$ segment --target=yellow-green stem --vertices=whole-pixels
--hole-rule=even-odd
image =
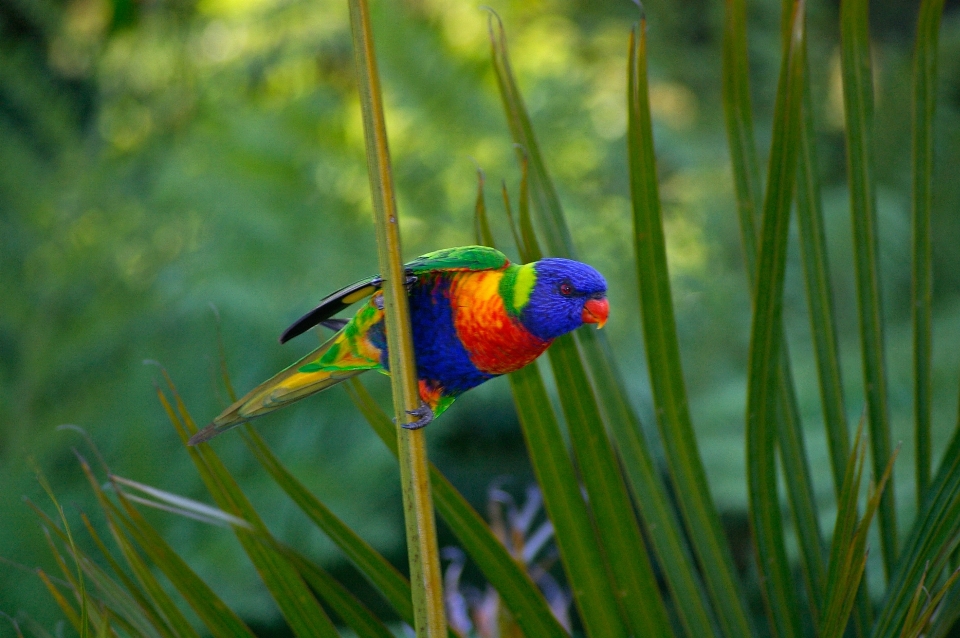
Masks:
[[[381,94],[367,0],[349,0],[350,13],[364,126],[369,177],[372,191],[380,270],[384,280],[383,286],[390,368],[398,434],[398,444],[413,604],[417,637],[436,638],[447,635],[434,514],[431,498],[424,430],[405,430],[398,425],[412,420],[408,412],[419,407],[419,397],[398,226],[398,219],[393,187]]]

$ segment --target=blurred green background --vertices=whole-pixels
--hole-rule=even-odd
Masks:
[[[377,269],[346,3],[336,0],[3,0],[0,4],[0,555],[25,566],[50,565],[41,532],[22,495],[46,505],[28,460],[33,458],[54,484],[71,520],[91,502],[70,448],[85,446],[76,432],[56,430],[67,422],[87,429],[116,473],[198,499],[203,489],[153,393],[157,360],[169,371],[196,417],[210,419],[227,401],[217,373],[217,308],[234,385],[243,392],[316,344],[309,334],[281,348],[278,333],[325,294]],[[648,0],[652,103],[671,272],[693,414],[715,499],[734,525],[745,509],[742,433],[749,311],[720,98],[721,1]],[[582,257],[608,275],[612,310],[608,329],[636,406],[648,426],[653,425],[637,312],[625,154],[625,63],[628,32],[638,13],[631,2],[493,0],[506,25],[513,62]],[[510,245],[498,192],[503,179],[515,193],[518,171],[490,65],[486,11],[464,0],[375,1],[373,11],[406,256],[472,242],[477,165],[486,172],[488,203],[501,244]],[[912,507],[910,336],[910,60],[916,7],[896,0],[873,1],[878,196],[893,424],[904,444],[897,470],[898,504]],[[342,518],[405,570],[399,488],[394,462],[338,389],[256,423],[284,461]],[[934,231],[935,304],[935,460],[956,421],[960,318],[960,2],[950,1],[941,36]],[[851,422],[857,422],[863,403],[849,237],[836,1],[811,2],[809,38],[828,232]],[[519,493],[532,479],[505,380],[496,380],[461,399],[428,433],[432,458],[479,509],[495,480]],[[265,632],[283,624],[231,534],[169,515],[154,516],[173,543],[229,603]],[[831,487],[797,254],[794,249],[788,271],[785,317],[819,500],[830,509]],[[294,540],[350,581],[343,559],[284,500],[235,436],[215,442],[280,538]],[[759,151],[765,156],[779,53],[779,0],[750,3],[750,50]],[[26,613],[51,627],[60,615],[31,573],[0,562],[0,612]],[[385,399],[389,386],[378,376],[370,385]]]

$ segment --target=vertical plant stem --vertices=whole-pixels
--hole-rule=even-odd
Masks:
[[[752,634],[732,559],[711,494],[697,445],[687,399],[674,314],[658,188],[649,103],[646,56],[645,22],[642,20],[628,71],[628,156],[641,315],[650,378],[658,422],[672,479],[675,483],[679,508],[689,529],[697,531],[690,538],[696,557],[703,567],[704,583],[714,606],[722,633],[726,636],[744,636]]]
[[[771,156],[764,207],[754,300],[754,312],[750,346],[746,427],[748,478],[751,524],[756,542],[758,568],[773,635],[784,637],[802,635],[797,600],[785,546],[778,498],[775,453],[778,419],[778,395],[783,338],[782,327],[783,291],[789,222],[797,165],[799,127],[803,89],[804,1],[796,0],[791,15],[790,37],[785,39],[776,101]]]
[[[921,502],[930,480],[930,462],[931,364],[932,341],[931,334],[932,267],[930,227],[930,214],[932,206],[933,142],[933,121],[936,103],[937,49],[939,25],[944,4],[943,0],[931,0],[922,3],[918,20],[914,59],[913,204],[913,273],[912,304],[914,331],[914,389],[917,501]]]
[[[396,415],[399,457],[415,623],[417,636],[436,638],[447,635],[434,514],[431,497],[424,429],[406,430],[399,425],[412,420],[409,412],[418,408],[420,402],[416,372],[395,199],[380,86],[367,0],[349,0],[351,23],[356,60],[377,239],[380,270],[384,279],[385,317],[394,406]]]
[[[869,45],[867,0],[842,0],[841,5],[841,55],[845,112],[854,250],[866,403],[872,451],[874,476],[881,476],[890,458],[891,441],[885,362],[876,211],[872,164],[873,152],[873,87]],[[897,531],[894,482],[891,476],[891,487],[882,495],[879,513],[881,547],[885,574],[889,577],[893,570],[897,554]]]

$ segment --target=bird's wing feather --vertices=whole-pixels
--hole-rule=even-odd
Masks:
[[[421,256],[404,265],[408,277],[436,271],[465,271],[498,270],[506,267],[510,263],[501,252],[491,248],[480,246],[468,246],[438,250]],[[326,320],[355,303],[375,293],[381,288],[383,279],[378,275],[357,282],[328,295],[313,309],[300,318],[284,331],[279,342],[284,343]]]
[[[495,249],[483,246],[466,246],[438,250],[421,256],[404,265],[408,272],[415,275],[433,271],[468,271],[499,270],[505,268],[509,265],[509,261],[504,254]]]
[[[378,276],[373,276],[345,287],[327,296],[313,309],[301,317],[283,332],[280,338],[280,343],[284,343],[326,320],[355,303],[373,294],[379,290],[382,284],[382,279]]]

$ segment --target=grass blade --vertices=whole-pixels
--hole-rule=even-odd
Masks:
[[[270,544],[262,542],[261,538],[273,538],[265,525],[211,446],[187,446],[187,441],[197,429],[169,377],[163,372],[175,400],[177,412],[167,411],[211,495],[219,508],[244,520],[253,527],[253,531],[240,528],[233,528],[237,537],[294,633],[299,636],[318,636],[324,638],[338,636],[335,628],[325,612],[291,563]],[[158,390],[166,409],[169,404]]]
[[[933,195],[932,189],[934,164],[933,129],[937,95],[937,57],[939,26],[944,4],[944,0],[925,0],[921,5],[918,19],[913,64],[914,79],[913,176],[913,280],[911,304],[914,328],[914,401],[917,499],[922,499],[928,485],[931,464],[930,451],[932,325],[932,266],[930,224]]]
[[[723,633],[728,636],[745,636],[751,633],[732,559],[709,489],[690,419],[673,311],[658,191],[647,90],[645,39],[642,26],[636,52],[631,58],[629,99],[628,144],[642,322],[655,406],[668,463],[682,514],[689,529],[698,530],[691,540],[695,553],[703,568],[703,576]]]
[[[877,226],[872,164],[873,88],[871,70],[866,0],[842,0],[841,5],[841,57],[847,145],[847,161],[850,186],[856,279],[866,404],[872,450],[874,475],[881,475],[890,458],[891,442],[884,350],[883,320],[881,308]],[[897,553],[897,531],[894,489],[884,491],[879,510],[879,522],[883,565],[888,579],[893,570]]]
[[[403,620],[412,625],[414,620],[409,581],[365,541],[349,528],[299,482],[280,462],[253,428],[248,426],[243,429],[242,435],[245,443],[260,463],[301,510],[336,544],[389,603]]]
[[[798,168],[797,207],[800,246],[818,377],[827,439],[834,479],[835,493],[839,494],[844,479],[845,469],[850,447],[839,355],[839,350],[823,219],[822,202],[816,159],[815,131],[809,75],[805,74],[804,99]]]
[[[758,553],[758,567],[774,635],[786,637],[800,635],[799,612],[785,548],[777,487],[777,472],[775,456],[778,416],[777,388],[780,384],[783,286],[786,262],[787,241],[798,151],[798,137],[803,81],[804,2],[800,0],[794,4],[791,18],[790,37],[785,39],[776,104],[770,166],[763,215],[749,362],[747,410],[747,454],[750,518]]]
[[[473,559],[490,583],[499,593],[525,635],[549,638],[562,638],[568,634],[552,615],[546,602],[528,575],[496,538],[484,520],[443,475],[431,463],[430,474],[437,511],[457,538],[465,552]],[[397,445],[393,424],[358,379],[351,379],[342,385],[373,429],[392,453],[397,456]]]
[[[341,618],[359,636],[366,638],[391,638],[393,635],[377,617],[327,572],[292,549],[288,549],[286,555],[311,587]]]
[[[596,399],[572,335],[564,335],[551,346],[549,356],[572,444],[596,521],[599,539],[609,560],[610,569],[630,631],[637,636],[673,636],[647,552],[613,448],[606,436]],[[621,560],[616,557],[627,557],[631,560]]]
[[[138,545],[154,565],[159,568],[203,622],[216,635],[246,637],[253,638],[253,634],[233,611],[209,588],[129,502],[122,491],[116,490],[119,508],[107,498],[86,462],[81,457],[81,465],[106,517],[108,526],[124,557],[134,574],[154,603],[175,631],[186,636],[192,635],[191,626],[154,574],[150,567],[140,556],[134,544]],[[164,407],[170,417],[175,418],[172,408],[163,398]]]
[[[753,140],[752,112],[750,104],[746,30],[746,5],[740,0],[731,0],[727,3],[723,48],[723,85],[725,114],[734,175],[745,264],[752,292],[756,290],[757,241],[755,217],[761,205],[758,161]],[[780,344],[781,352],[779,394],[780,414],[779,443],[785,475],[792,477],[787,486],[801,549],[801,564],[815,627],[822,604],[822,589],[825,576],[821,553],[822,542],[800,415],[786,341]],[[787,1],[784,5],[783,38],[790,38],[789,27],[792,7]]]
[[[873,638],[893,638],[898,635],[907,613],[914,593],[929,567],[930,573],[938,574],[949,562],[949,555],[958,545],[957,530],[960,526],[960,418],[952,439],[944,453],[943,460],[925,496],[910,533],[907,537],[896,570],[892,575],[884,602],[880,609],[872,634]]]
[[[595,638],[619,637],[628,635],[619,614],[610,580],[604,567],[605,563],[570,459],[539,370],[534,364],[508,375],[532,465],[543,493],[546,509],[554,526],[558,547],[587,634]]]
[[[573,258],[575,251],[571,234],[563,218],[560,203],[555,189],[549,178],[538,146],[530,119],[511,70],[505,33],[499,17],[492,9],[488,24],[491,43],[493,65],[512,137],[517,145],[518,160],[522,164],[529,163],[531,197],[537,212],[547,249],[551,255]]]
[[[596,523],[596,538],[603,550],[602,555],[628,629],[633,635],[660,636],[672,635],[669,621],[659,593],[640,530],[612,447],[607,436],[597,403],[573,336],[565,335],[555,340],[548,352],[573,449]],[[525,262],[532,263],[542,257],[531,219],[528,192],[528,162],[523,157],[519,199],[520,255]],[[617,560],[613,557],[635,555],[635,560]]]

